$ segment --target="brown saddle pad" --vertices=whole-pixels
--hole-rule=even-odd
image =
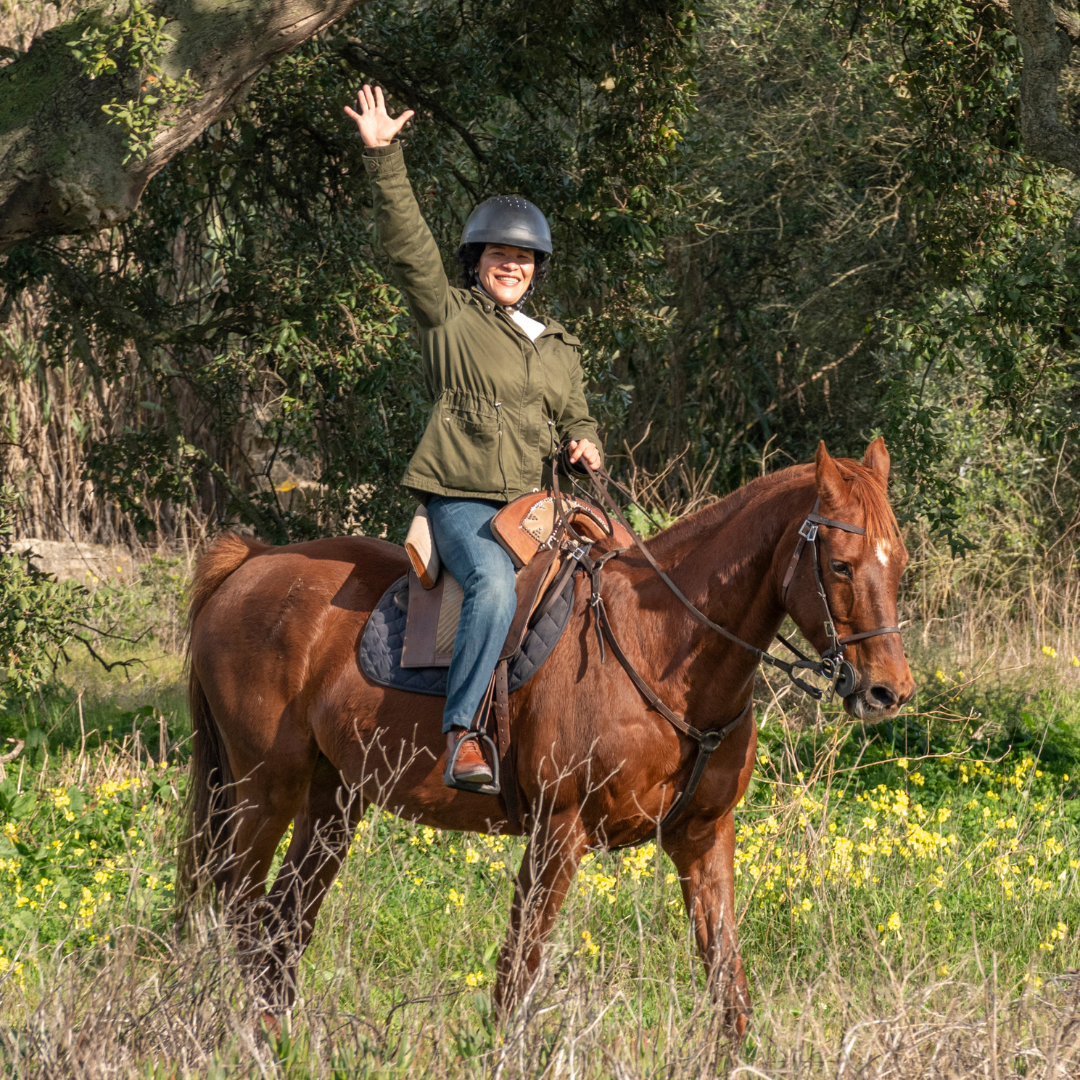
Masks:
[[[443,566],[433,589],[424,588],[414,569],[409,572],[407,620],[400,667],[406,668],[441,667],[450,665],[464,595],[460,585]],[[553,583],[565,558],[557,558],[561,553],[552,549],[520,571],[516,578],[517,609],[501,654],[504,658],[517,651],[528,625],[529,618],[544,600],[546,591]]]
[[[556,527],[555,496],[551,493],[535,493],[522,496],[505,505],[495,515],[491,522],[492,533],[508,553],[518,569],[528,565],[537,552],[545,549]],[[614,536],[619,547],[632,547],[632,539],[620,524],[611,520],[604,510],[585,499],[576,496],[562,495],[564,511],[575,531],[588,540],[595,542]]]

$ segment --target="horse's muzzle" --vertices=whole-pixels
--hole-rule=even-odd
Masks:
[[[863,721],[874,723],[895,717],[906,702],[910,700],[911,694],[901,695],[891,686],[885,683],[875,683],[867,687],[860,688],[843,698],[844,707],[848,714]]]

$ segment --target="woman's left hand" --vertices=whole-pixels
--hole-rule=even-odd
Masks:
[[[601,456],[597,447],[589,440],[583,439],[581,440],[571,440],[569,444],[570,450],[569,463],[574,464],[582,458],[591,469],[596,470],[601,467]]]

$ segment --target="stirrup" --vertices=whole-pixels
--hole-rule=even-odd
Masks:
[[[481,731],[469,730],[456,741],[453,749],[449,754],[443,777],[443,784],[450,788],[476,793],[497,795],[501,793],[498,753],[493,740]],[[489,783],[482,783],[460,780],[452,774],[462,746],[470,739],[481,741],[491,750],[493,780]]]

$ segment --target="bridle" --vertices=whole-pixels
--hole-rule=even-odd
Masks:
[[[899,627],[887,626],[840,637],[837,631],[822,577],[820,555],[817,539],[822,526],[865,536],[865,528],[849,523],[819,515],[820,495],[799,529],[799,539],[787,568],[781,587],[781,595],[786,607],[787,592],[807,543],[811,545],[816,589],[824,610],[824,628],[829,645],[818,662],[810,659],[779,633],[776,638],[801,660],[793,666],[807,666],[830,682],[830,699],[835,693],[843,698],[854,692],[857,682],[857,674],[852,664],[844,658],[845,647],[849,644],[885,634],[901,634]],[[791,675],[792,681],[818,700],[824,695],[820,688],[812,687]]]
[[[839,637],[822,577],[817,539],[820,527],[829,527],[865,536],[865,529],[854,524],[818,515],[820,495],[799,528],[799,539],[782,582],[782,599],[786,602],[787,592],[807,543],[811,545],[816,588],[824,611],[824,625],[829,645],[817,661],[809,657],[778,633],[775,637],[798,659],[785,661],[749,643],[710,619],[687,598],[659,564],[629,523],[607,490],[609,483],[633,502],[633,497],[603,469],[594,470],[585,463],[594,491],[628,532],[639,550],[654,571],[686,608],[696,621],[756,656],[760,662],[783,672],[795,686],[817,701],[838,694],[843,698],[853,692],[857,684],[857,674],[853,666],[844,656],[845,647],[855,642],[886,634],[901,634],[899,627],[888,626]],[[829,685],[827,690],[807,682],[797,672],[820,676]],[[553,469],[553,483],[559,506],[557,471]]]
[[[799,659],[787,662],[753,645],[708,618],[674,583],[639,537],[609,493],[606,485],[611,484],[633,503],[633,496],[603,469],[595,470],[582,461],[596,494],[626,530],[649,565],[697,622],[756,656],[760,662],[783,672],[795,686],[816,700],[821,700],[827,691],[802,679],[797,671],[825,678],[830,699],[836,693],[845,698],[857,686],[857,672],[844,655],[846,645],[880,635],[902,633],[898,627],[888,626],[839,637],[822,577],[817,539],[821,527],[835,528],[865,537],[865,528],[819,515],[820,495],[799,529],[799,539],[782,582],[782,599],[786,602],[787,592],[807,543],[812,547],[816,588],[824,610],[824,627],[830,645],[817,661],[809,657],[779,634],[775,637]],[[567,561],[584,569],[593,579],[589,604],[594,612],[601,664],[604,660],[605,638],[626,673],[648,704],[697,745],[697,754],[687,784],[654,829],[640,839],[620,847],[635,846],[664,831],[680,817],[693,798],[709,760],[724,739],[751,713],[752,696],[734,718],[720,728],[699,729],[669,708],[643,678],[619,644],[601,595],[600,578],[605,563],[630,549],[614,548],[593,559],[589,553],[593,544],[576,533],[566,515],[558,482],[558,455],[552,466],[552,487],[560,537],[572,557]]]

